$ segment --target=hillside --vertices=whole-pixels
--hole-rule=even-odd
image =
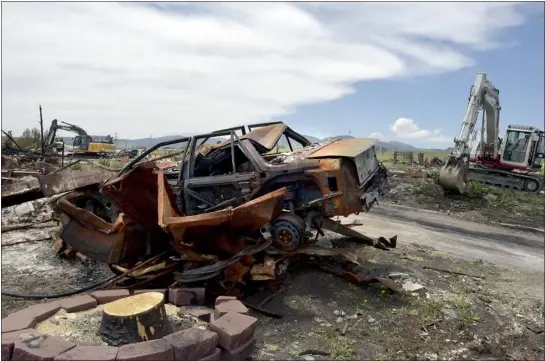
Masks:
[[[151,147],[159,143],[168,141],[191,135],[172,135],[170,136],[166,136],[154,138],[146,137],[148,138],[132,139],[116,139],[116,147],[119,149],[128,149],[140,147]],[[385,150],[412,151],[416,151],[421,149],[409,144],[396,141],[378,141],[376,146]],[[311,143],[319,143],[331,140],[353,138],[352,136],[346,135],[341,135],[329,137],[321,139],[310,135],[304,135]],[[72,144],[74,138],[70,137],[64,137],[65,143]],[[287,142],[281,140],[280,147],[287,147]],[[215,144],[218,140],[216,139],[207,142],[207,144]]]

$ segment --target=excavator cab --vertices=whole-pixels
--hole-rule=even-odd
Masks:
[[[527,126],[509,125],[506,134],[505,141],[500,150],[501,158],[501,163],[512,166],[539,169],[545,155],[545,133],[533,127]]]
[[[91,140],[89,136],[81,136],[79,135],[74,138],[74,142],[73,144],[75,149],[86,151],[89,149],[89,145],[91,142]]]

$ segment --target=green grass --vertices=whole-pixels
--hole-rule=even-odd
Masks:
[[[474,322],[480,320],[472,311],[472,306],[470,302],[462,295],[458,295],[452,302],[453,306],[457,309],[459,316],[459,320],[458,329],[462,329],[468,326]]]
[[[419,308],[420,313],[422,322],[425,325],[438,321],[442,315],[442,311],[445,305],[442,302],[434,300],[425,300],[420,303]]]
[[[110,166],[110,160],[103,158],[102,158],[98,160],[98,163],[101,165],[108,167]]]
[[[486,206],[490,208],[500,207],[506,209],[511,209],[515,212],[525,213],[529,213],[537,211],[542,213],[545,206],[545,197],[541,195],[532,194],[509,189],[484,185],[473,180],[470,180],[468,185],[467,194],[456,197],[459,201],[470,201],[475,200],[484,201]],[[417,196],[432,197],[440,197],[441,200],[444,197],[442,188],[437,183],[438,174],[431,173],[431,179],[411,179],[412,191],[413,195]]]

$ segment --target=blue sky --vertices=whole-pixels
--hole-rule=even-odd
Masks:
[[[509,123],[543,126],[544,73],[543,3],[456,2],[434,3],[198,3],[185,4],[21,2],[2,4],[2,129],[19,134],[26,128],[37,125],[39,104],[43,105],[45,122],[54,118],[79,125],[92,134],[112,134],[128,139],[203,132],[251,122],[283,120],[302,133],[321,137],[344,134],[365,137],[370,135],[424,147],[447,148],[458,134],[466,105],[468,93],[478,71],[487,72],[491,81],[500,89],[502,133]]]
[[[308,120],[312,119],[312,126],[320,135],[348,134],[349,129],[354,136],[367,136],[372,132],[380,132],[389,140],[393,139],[390,128],[395,119],[402,117],[413,119],[421,129],[430,129],[441,128],[444,134],[455,136],[459,133],[466,106],[470,87],[475,82],[476,72],[487,72],[489,78],[500,91],[500,101],[502,106],[500,122],[502,138],[508,124],[519,124],[536,126],[544,130],[544,52],[544,18],[542,13],[530,13],[528,23],[504,32],[502,38],[515,44],[484,52],[471,52],[476,65],[448,73],[403,79],[396,79],[369,81],[358,83],[355,87],[355,93],[338,100],[305,106],[297,107],[296,113],[282,118],[298,129],[308,127]],[[444,146],[433,142],[406,141],[430,147]],[[543,3],[527,4],[528,7],[543,8]]]

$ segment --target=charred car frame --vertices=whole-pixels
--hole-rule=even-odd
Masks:
[[[63,242],[75,250],[96,260],[127,267],[134,265],[137,261],[161,252],[173,254],[182,261],[204,263],[212,263],[246,254],[246,249],[261,250],[260,243],[268,254],[292,255],[311,245],[325,229],[365,240],[370,240],[357,232],[332,221],[331,217],[369,211],[383,191],[388,172],[377,159],[373,140],[356,138],[337,140],[323,144],[314,144],[281,122],[237,127],[161,143],[149,149],[134,160],[114,178],[100,185],[100,195],[74,193],[60,199],[56,204],[64,225],[58,236]],[[173,144],[182,144],[184,150],[181,161],[175,167],[161,169],[152,162],[141,162],[156,149]],[[81,206],[89,201],[96,203],[92,208]],[[215,144],[209,145],[212,138],[220,138]],[[280,146],[290,150],[280,152]]]

